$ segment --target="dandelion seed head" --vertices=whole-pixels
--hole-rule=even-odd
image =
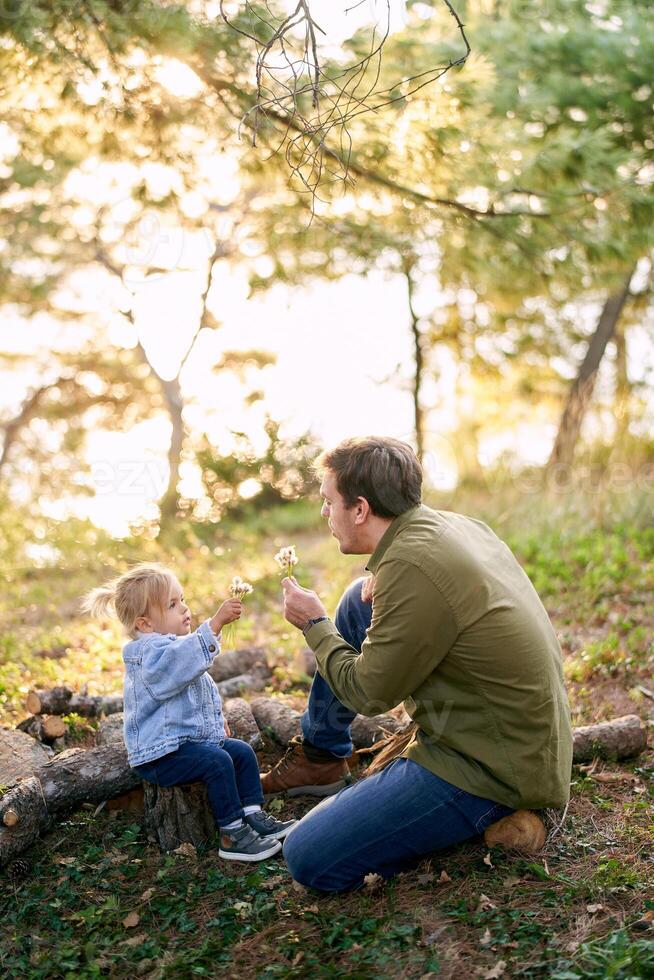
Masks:
[[[235,576],[232,580],[229,591],[230,596],[233,598],[238,598],[242,599],[252,593],[254,589],[250,583],[246,582],[239,576]]]
[[[275,556],[275,560],[282,570],[288,574],[299,561],[295,552],[295,546],[287,546],[281,548]]]

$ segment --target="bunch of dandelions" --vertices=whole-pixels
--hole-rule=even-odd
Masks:
[[[295,550],[295,546],[287,546],[281,548],[278,553],[274,556],[274,559],[282,570],[283,574],[287,577],[294,577],[294,567],[299,562]]]
[[[253,586],[249,583],[245,581],[239,576],[235,576],[232,580],[229,590],[229,594],[231,598],[237,598],[243,600],[253,592]],[[236,628],[237,624],[236,621],[226,625],[222,630],[223,638],[223,645],[234,647],[236,640]]]

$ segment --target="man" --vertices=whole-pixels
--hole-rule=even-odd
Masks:
[[[333,624],[317,595],[287,578],[283,581],[285,619],[302,630],[317,659],[318,669],[302,724],[303,738],[293,743],[283,760],[262,779],[264,792],[333,794],[350,779],[346,759],[352,749],[348,728],[356,713],[375,716],[402,702],[418,729],[402,755],[381,771],[328,797],[297,824],[286,840],[284,855],[296,881],[329,892],[356,887],[370,871],[388,877],[414,864],[423,855],[470,838],[513,810],[563,806],[568,799],[572,753],[571,725],[557,638],[536,592],[507,546],[485,524],[455,513],[435,511],[421,504],[422,471],[410,447],[390,438],[346,440],[321,458],[323,513],[344,554],[371,554],[367,567],[374,577],[372,608],[365,600],[360,579],[343,595]]]

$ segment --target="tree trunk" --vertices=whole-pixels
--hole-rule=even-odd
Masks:
[[[614,405],[614,412],[616,424],[614,443],[619,456],[624,448],[624,442],[629,430],[630,417],[631,386],[628,374],[627,363],[627,351],[626,334],[624,322],[617,326],[615,334],[616,354],[616,375]]]
[[[41,403],[48,393],[55,390],[61,391],[69,388],[74,389],[78,386],[75,378],[59,377],[55,381],[37,388],[25,399],[16,415],[3,425],[4,437],[2,451],[0,455],[0,474],[6,465],[12,447],[18,440],[21,432],[34,418],[38,416],[41,409]]]
[[[562,416],[553,449],[547,465],[549,470],[555,467],[570,467],[572,461],[586,411],[592,396],[598,370],[607,346],[613,335],[629,294],[629,288],[634,269],[632,269],[626,278],[621,290],[609,296],[604,305],[595,332],[590,340],[586,354],[576,377],[571,386]]]
[[[171,424],[171,436],[168,451],[168,484],[160,503],[160,529],[165,530],[175,521],[179,508],[179,498],[178,487],[181,456],[185,433],[182,414],[184,403],[178,376],[168,382],[159,378]]]
[[[414,295],[414,287],[411,272],[413,265],[407,265],[404,269],[404,274],[407,284],[408,302],[410,318],[410,325],[413,339],[414,355],[414,373],[412,389],[416,451],[418,458],[422,461],[424,454],[424,414],[420,398],[424,371],[424,354],[422,346],[423,337],[419,327],[419,318],[415,312],[413,301]]]

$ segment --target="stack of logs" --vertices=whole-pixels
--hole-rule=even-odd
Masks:
[[[59,817],[84,803],[99,804],[139,788],[142,782],[128,764],[122,736],[122,697],[75,694],[65,687],[46,691],[31,691],[25,704],[31,715],[18,726],[20,730],[45,743],[57,742],[67,729],[60,715],[74,712],[83,717],[100,719],[94,747],[66,749],[9,788],[0,788],[0,867],[31,845]],[[263,649],[253,648],[220,654],[210,670],[223,698],[224,712],[234,737],[244,739],[256,749],[263,745],[262,734],[285,746],[300,733],[300,713],[279,698],[258,696],[247,702],[239,694],[262,691],[271,681],[271,671]],[[144,784],[145,821],[149,834],[167,851],[186,841],[196,845],[207,842],[214,830],[204,788],[201,784],[167,790]],[[618,759],[636,756],[647,746],[646,729],[637,716],[632,715],[574,730],[574,762],[585,762],[597,756]],[[408,719],[387,714],[374,717],[357,716],[352,727],[353,743],[360,754],[371,750],[375,743],[401,730]]]

